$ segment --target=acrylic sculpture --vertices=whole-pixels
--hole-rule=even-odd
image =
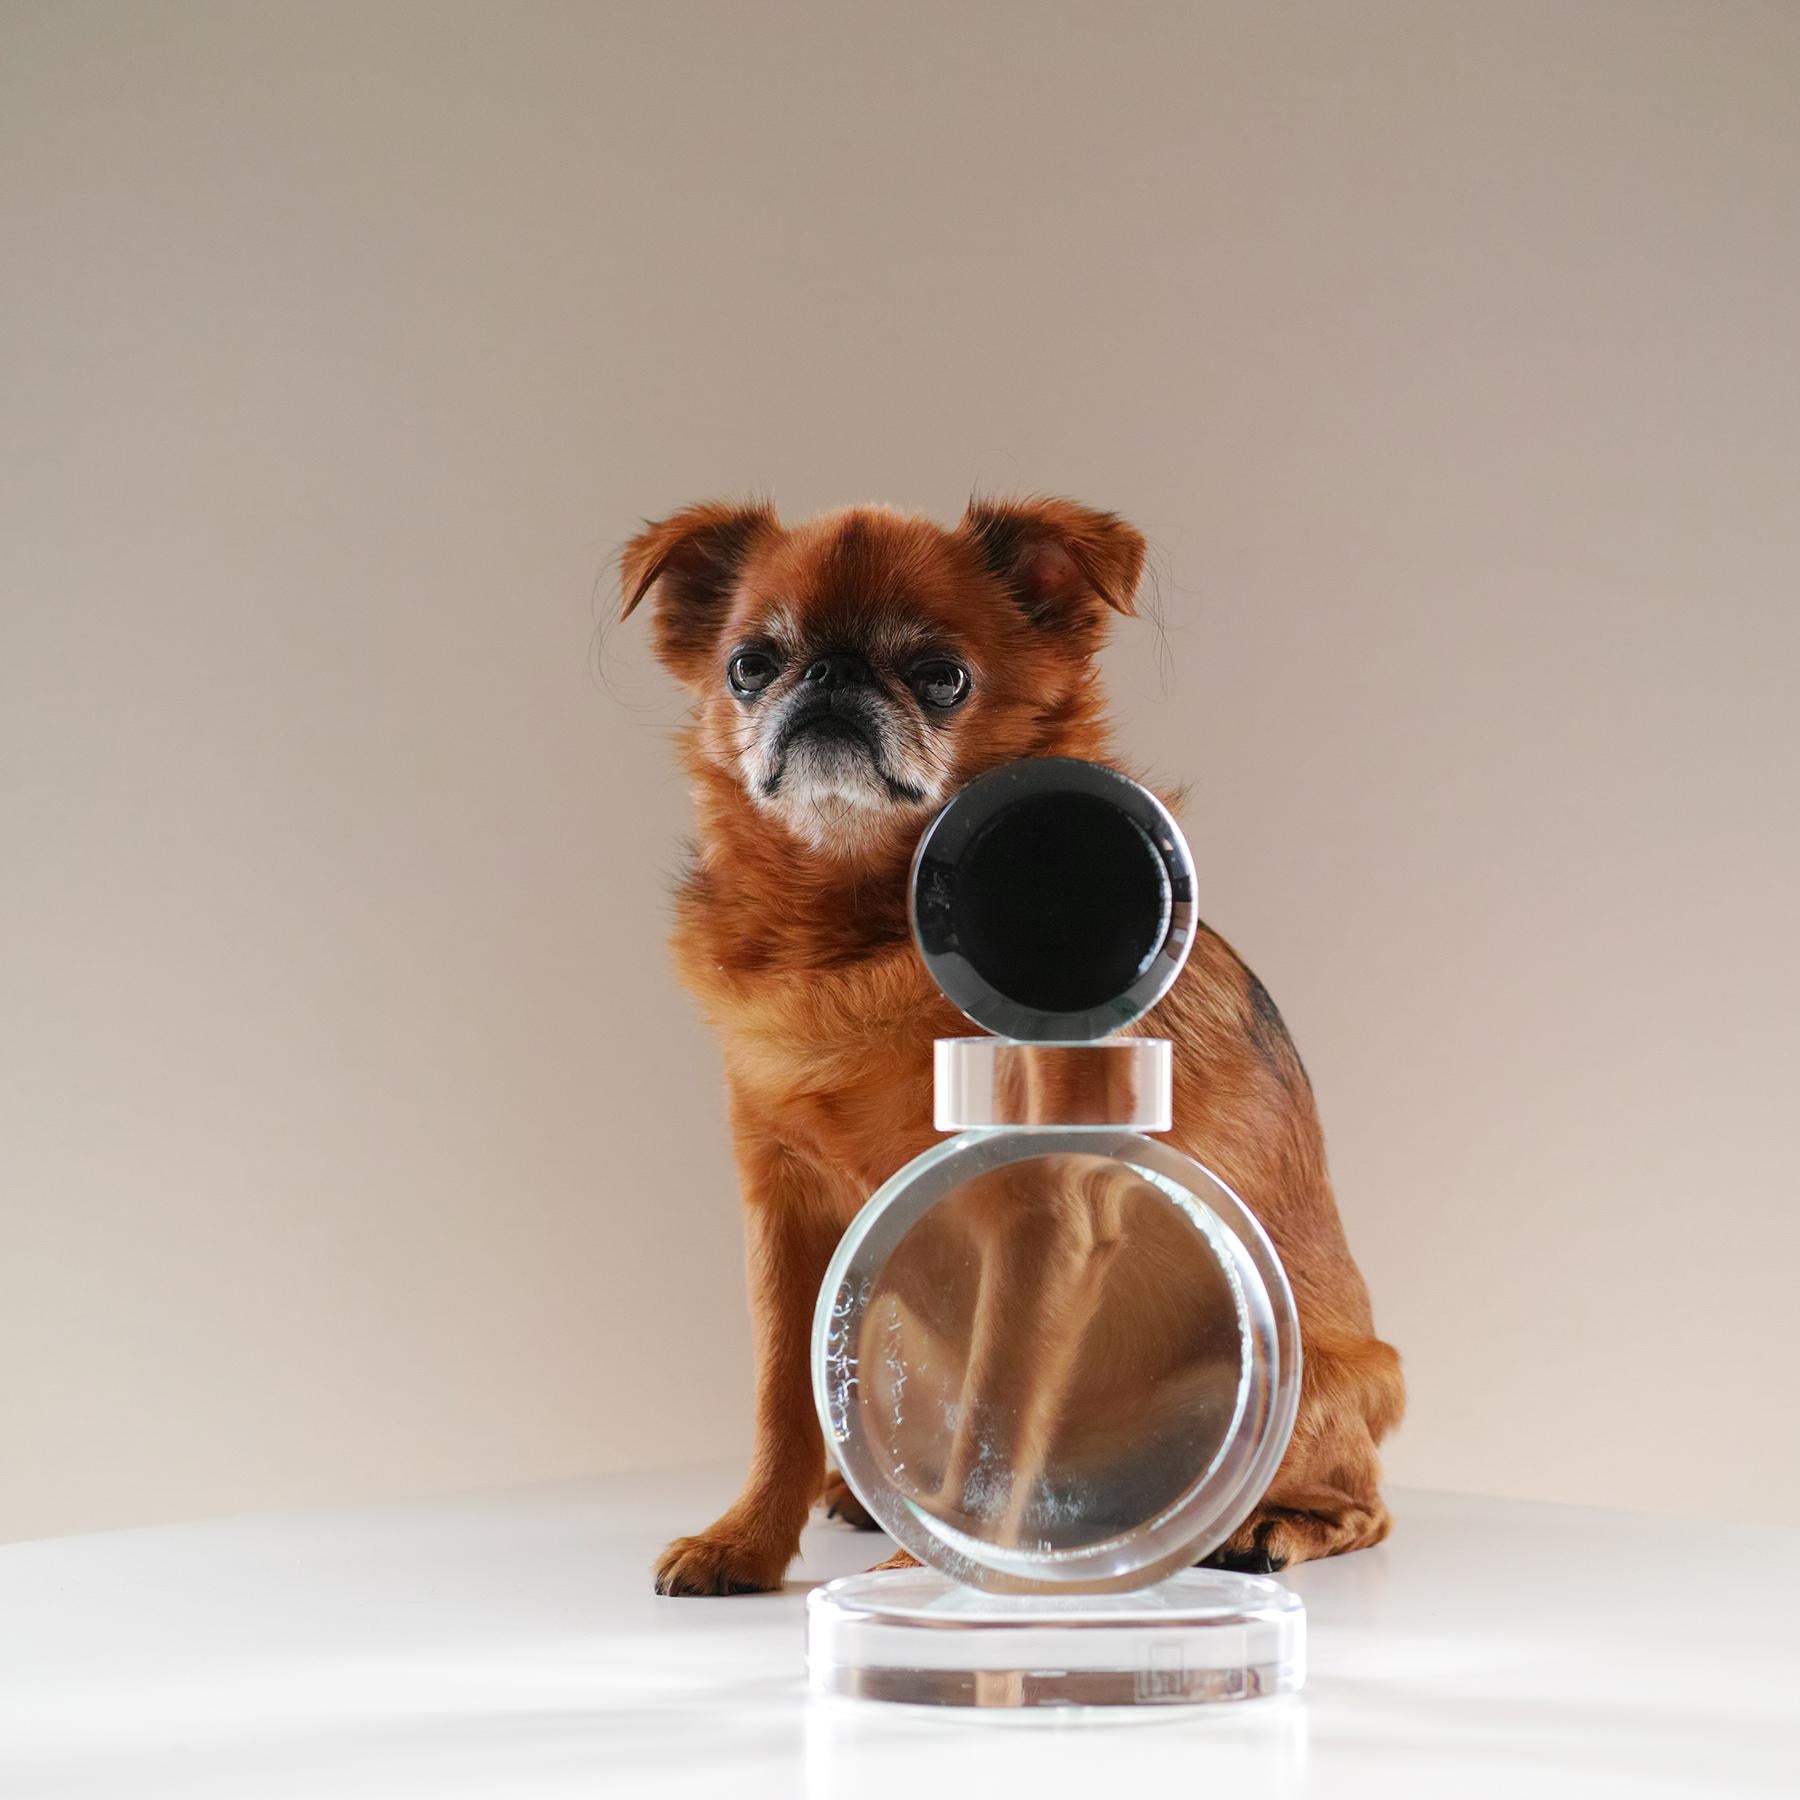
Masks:
[[[988,1034],[937,1041],[935,1124],[950,1135],[884,1184],[846,1232],[822,1287],[812,1342],[815,1393],[830,1452],[868,1512],[923,1567],[877,1570],[820,1587],[809,1599],[809,1668],[814,1692],[913,1703],[1009,1707],[1169,1705],[1291,1693],[1303,1679],[1304,1613],[1296,1596],[1269,1578],[1195,1567],[1249,1514],[1268,1486],[1292,1429],[1299,1383],[1299,1331],[1289,1284],[1267,1236],[1242,1203],[1208,1170],[1155,1137],[1172,1122],[1171,1045],[1133,1030],[1178,976],[1196,929],[1191,855],[1177,825],[1153,795],[1115,770],[1046,758],[1009,764],[970,784],[931,823],[914,858],[910,903],[916,944],[943,993]]]

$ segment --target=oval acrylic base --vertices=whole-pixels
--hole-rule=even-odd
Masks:
[[[960,1586],[933,1570],[875,1571],[839,1579],[811,1592],[808,1604],[808,1669],[813,1693],[907,1704],[1001,1709],[1174,1706],[1249,1700],[1296,1692],[1304,1681],[1305,1613],[1301,1600],[1275,1580],[1220,1571],[1189,1569],[1145,1590],[1085,1596],[995,1595]]]

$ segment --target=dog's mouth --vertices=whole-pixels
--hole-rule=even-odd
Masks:
[[[879,751],[869,731],[862,724],[847,716],[833,712],[816,714],[799,720],[786,734],[781,750],[785,754],[794,741],[804,738],[816,741],[836,740],[862,750],[872,762],[878,761]]]
[[[879,733],[873,724],[827,703],[808,707],[783,721],[776,739],[772,766],[760,785],[765,799],[778,796],[796,749],[804,747],[809,759],[816,756],[831,764],[860,763],[892,802],[914,804],[923,800],[924,792],[913,783],[895,777],[885,765]]]

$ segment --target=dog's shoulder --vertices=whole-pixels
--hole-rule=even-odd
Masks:
[[[679,973],[725,1041],[728,1059],[752,1058],[772,1078],[782,1072],[795,1086],[810,1085],[829,1070],[842,1077],[899,1046],[925,1045],[946,1026],[946,1008],[903,929],[864,935],[844,932],[806,906],[804,895],[753,898],[714,881],[701,864],[689,872],[679,891],[672,945]]]

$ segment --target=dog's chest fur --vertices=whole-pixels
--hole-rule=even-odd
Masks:
[[[761,1120],[785,1147],[835,1173],[851,1176],[865,1193],[937,1139],[932,1123],[932,1040],[971,1029],[931,982],[897,916],[891,934],[844,948],[842,928],[799,903],[778,918],[758,917],[725,902],[703,880],[683,887],[672,944],[680,973],[720,1036],[737,1124]]]

